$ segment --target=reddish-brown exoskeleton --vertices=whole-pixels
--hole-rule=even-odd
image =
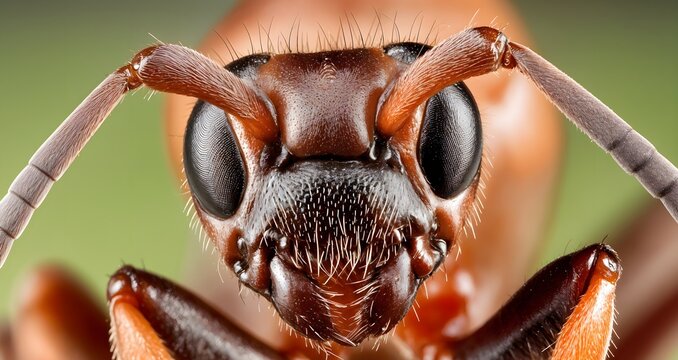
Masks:
[[[173,112],[170,125],[183,129],[183,168],[201,223],[238,281],[270,301],[294,335],[279,333],[276,339],[254,337],[242,328],[266,328],[268,321],[236,325],[188,292],[152,274],[126,266],[110,278],[109,293],[113,340],[120,358],[276,358],[319,355],[358,356],[352,348],[394,330],[400,340],[381,348],[383,358],[407,357],[604,359],[612,331],[615,286],[621,270],[615,252],[606,245],[594,245],[552,262],[533,277],[488,321],[480,315],[483,299],[471,304],[478,292],[468,291],[468,276],[477,281],[476,265],[515,270],[507,264],[520,258],[492,262],[476,258],[493,252],[500,255],[513,236],[525,236],[525,230],[502,224],[491,208],[477,239],[458,260],[449,250],[457,249],[465,231],[472,232],[485,186],[490,197],[504,195],[504,186],[483,178],[489,170],[482,143],[489,142],[500,149],[505,143],[484,137],[476,99],[491,99],[501,106],[508,99],[494,93],[525,91],[526,79],[517,76],[473,96],[462,80],[503,69],[521,72],[576,124],[630,172],[676,216],[678,192],[676,169],[625,123],[589,93],[528,48],[508,40],[500,31],[489,27],[468,28],[431,47],[415,41],[382,44],[383,24],[373,11],[356,5],[343,22],[347,29],[305,41],[300,22],[290,27],[301,36],[300,46],[287,37],[288,52],[254,54],[237,59],[224,68],[194,50],[174,45],[158,45],[142,50],[127,64],[109,76],[75,111],[33,157],[0,204],[0,260],[4,258],[46,194],[125,93],[140,86],[200,99],[190,115]],[[77,289],[53,285],[63,292],[39,295],[57,310],[62,301],[83,311],[71,314],[72,319],[96,317]],[[550,115],[540,124],[531,116],[523,123],[508,114],[504,124],[540,127],[547,139],[554,133]],[[549,151],[534,159],[534,171],[554,172]],[[548,194],[551,186],[526,180],[518,183],[539,195]],[[412,326],[395,327],[402,319],[419,316],[410,310],[416,297],[422,317]],[[522,138],[526,153],[548,149],[551,144]],[[521,217],[543,211],[541,203],[522,209]],[[49,284],[68,284],[68,278],[47,274]],[[495,160],[499,174],[509,167],[500,155]],[[237,316],[240,304],[224,304],[231,316]],[[266,50],[275,31],[264,27]],[[274,5],[258,14],[263,19],[276,12]],[[431,286],[429,297],[417,293],[421,285]],[[528,111],[518,98],[510,105]],[[252,4],[243,4],[235,13],[246,12]],[[432,277],[444,262],[448,268]],[[313,18],[315,7],[302,17]],[[229,22],[219,31],[229,34]],[[74,327],[85,335],[88,327]]]

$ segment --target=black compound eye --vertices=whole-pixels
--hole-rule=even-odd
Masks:
[[[245,182],[245,170],[243,160],[237,142],[223,110],[205,102],[199,101],[194,108],[189,120],[184,141],[184,166],[187,180],[194,197],[198,202],[201,208],[212,215],[221,218],[226,218],[235,213],[241,203]]]
[[[418,153],[419,164],[434,193],[439,197],[448,199],[454,197],[469,186],[479,171],[482,153],[482,133],[479,112],[476,104],[468,88],[462,82],[448,87],[433,96],[428,100],[420,133]],[[432,48],[428,45],[410,42],[390,44],[383,49],[388,56],[406,64],[410,64],[427,51]]]
[[[482,153],[482,133],[479,112],[476,104],[468,88],[461,82],[444,89],[429,99],[426,108],[420,134],[418,154],[421,168],[434,193],[441,198],[449,198],[454,197],[469,186],[479,171]]]
[[[203,210],[218,218],[228,218],[236,212],[242,200],[246,177],[244,162],[235,136],[224,111],[217,107],[202,101],[198,101],[195,106],[189,118],[184,140],[184,169],[191,192]],[[266,54],[253,54],[236,60],[228,64],[225,68],[240,78],[251,79],[256,78],[258,68],[269,60],[270,56]]]

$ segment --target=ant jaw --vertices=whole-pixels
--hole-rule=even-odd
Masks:
[[[302,272],[276,256],[271,263],[271,294],[270,299],[281,317],[293,328],[306,337],[319,341],[331,340],[345,346],[357,346],[368,337],[383,335],[392,329],[405,315],[409,310],[422,280],[418,279],[412,271],[410,257],[405,249],[401,249],[397,256],[393,257],[380,271],[361,281],[347,283],[330,279],[325,283],[318,283]]]
[[[234,263],[233,268],[241,283],[268,299],[284,321],[302,335],[316,341],[333,341],[344,346],[357,346],[370,337],[377,337],[390,332],[410,310],[420,285],[437,269],[444,259],[447,248],[446,241],[438,240],[424,244],[430,237],[421,235],[410,237],[413,231],[393,230],[394,237],[402,240],[386,261],[382,261],[378,267],[345,262],[340,266],[348,271],[351,266],[356,267],[351,273],[329,274],[321,265],[319,272],[302,267],[288,256],[290,240],[277,231],[269,229],[261,238],[260,247],[253,251],[245,251],[246,257]],[[243,244],[245,239],[237,242]]]

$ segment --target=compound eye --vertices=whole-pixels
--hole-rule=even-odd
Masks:
[[[428,100],[420,133],[418,153],[420,166],[431,188],[436,195],[442,198],[448,199],[457,195],[468,187],[476,176],[479,170],[482,152],[482,133],[479,113],[476,103],[467,87],[462,83],[457,83],[442,90]]]
[[[189,186],[193,195],[203,210],[218,218],[228,218],[236,212],[242,200],[245,182],[245,170],[243,160],[236,139],[227,119],[225,112],[217,107],[205,102],[199,101],[194,108],[189,119],[184,141],[184,167]]]
[[[242,200],[245,183],[245,172],[244,161],[232,129],[229,123],[225,112],[219,108],[203,101],[198,101],[195,106],[189,118],[184,140],[184,169],[191,192],[203,210],[216,217],[224,219],[229,217],[236,212]],[[252,79],[256,77],[258,68],[270,59],[269,54],[254,54],[235,60],[224,67],[237,76],[244,79]]]

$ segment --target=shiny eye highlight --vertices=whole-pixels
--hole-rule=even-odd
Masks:
[[[235,213],[241,203],[245,182],[245,170],[243,160],[237,142],[223,110],[205,102],[199,101],[194,108],[189,120],[184,141],[184,166],[187,180],[194,197],[198,202],[201,208],[216,217],[225,218],[229,217]]]
[[[429,99],[426,108],[420,134],[418,153],[420,166],[434,193],[441,198],[452,198],[468,187],[472,182],[479,170],[482,154],[482,133],[479,112],[476,104],[468,88],[462,82],[444,89]]]

